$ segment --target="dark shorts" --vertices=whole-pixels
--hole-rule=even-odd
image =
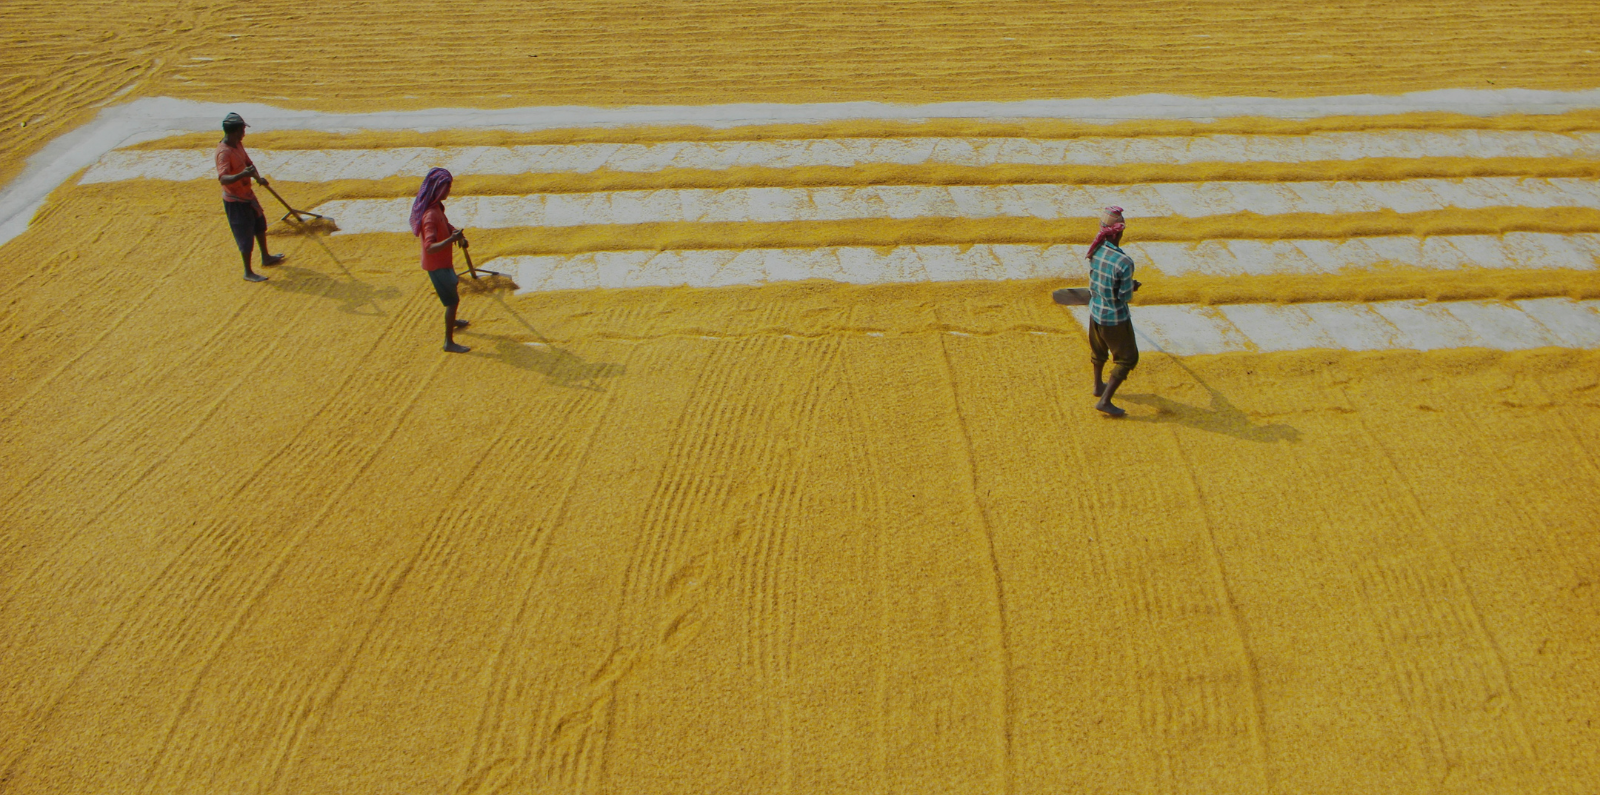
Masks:
[[[453,268],[446,267],[435,270],[427,271],[430,279],[443,305],[447,307],[455,306],[460,302],[457,287],[459,279]]]
[[[254,202],[245,202],[223,201],[225,210],[231,230],[241,253],[248,256],[253,252],[255,237],[259,234],[264,234],[267,228],[267,222],[262,210]]]
[[[1089,338],[1092,362],[1103,363],[1109,359],[1115,364],[1110,377],[1125,379],[1138,362],[1139,354],[1131,321],[1104,326],[1091,321],[1089,325]]]

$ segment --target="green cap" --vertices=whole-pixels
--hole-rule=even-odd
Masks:
[[[231,127],[244,127],[248,126],[240,115],[236,113],[229,113],[224,118],[221,126],[225,129]]]

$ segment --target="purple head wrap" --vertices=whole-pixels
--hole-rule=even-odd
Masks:
[[[438,202],[453,181],[453,177],[449,171],[443,168],[433,168],[427,174],[412,205],[409,222],[414,235],[420,236],[422,216],[431,206]]]

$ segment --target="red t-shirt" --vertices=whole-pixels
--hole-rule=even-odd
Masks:
[[[248,165],[254,165],[242,145],[231,146],[225,140],[218,145],[215,156],[215,164],[219,178],[225,176],[242,172]],[[256,202],[251,184],[252,178],[244,178],[229,184],[222,184],[224,201],[247,202]]]
[[[432,252],[427,251],[430,246],[448,238],[454,233],[454,229],[447,220],[441,201],[428,208],[423,214],[420,225],[421,265],[424,270],[431,271],[447,268],[453,268],[453,244]]]

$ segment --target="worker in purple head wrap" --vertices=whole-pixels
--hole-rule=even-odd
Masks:
[[[434,168],[427,174],[415,199],[410,214],[410,227],[420,240],[422,268],[427,272],[438,295],[445,308],[445,352],[466,353],[470,348],[453,342],[454,331],[468,325],[467,321],[455,318],[459,301],[457,275],[453,267],[453,244],[458,244],[464,249],[469,246],[461,231],[450,225],[444,211],[443,200],[449,196],[453,178],[448,169]]]

